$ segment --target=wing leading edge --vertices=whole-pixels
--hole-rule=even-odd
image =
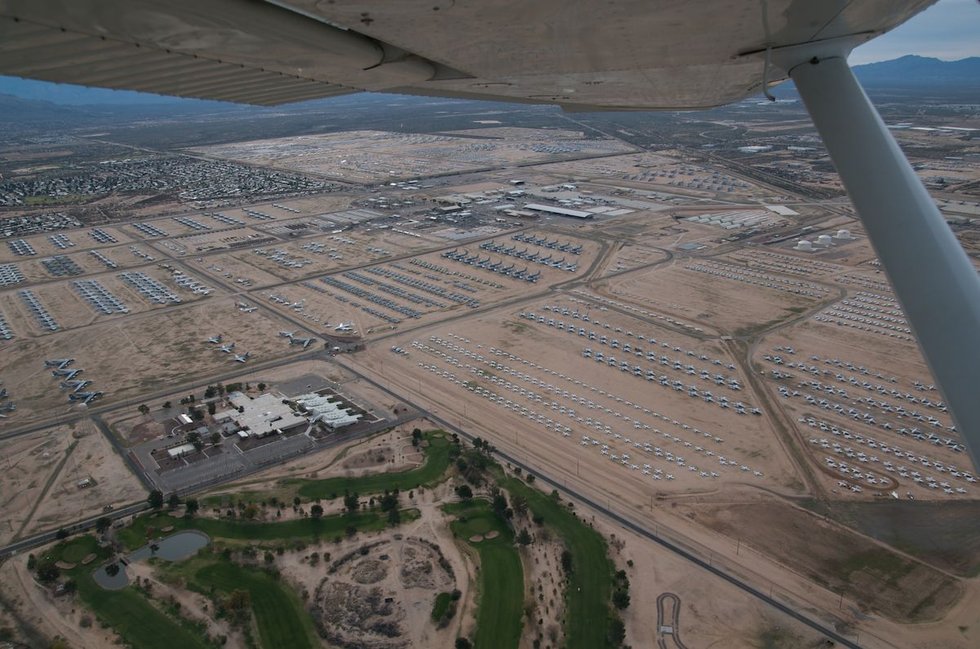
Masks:
[[[573,108],[671,109],[708,107],[735,101],[762,89],[765,63],[758,51],[844,37],[866,40],[889,30],[934,2],[930,0],[839,0],[818,3],[805,0],[626,0],[610,3],[587,0],[497,0],[493,2],[342,0],[207,0],[0,0],[0,74],[68,83],[246,103],[272,105],[367,90],[429,95],[560,104]],[[769,71],[769,81],[782,81],[787,73],[776,68]]]

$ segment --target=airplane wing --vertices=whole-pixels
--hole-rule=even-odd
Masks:
[[[861,42],[894,28],[936,0],[631,0],[492,0],[0,0],[0,74],[84,85],[264,105],[273,105],[367,90],[426,95],[561,104],[571,109],[610,108],[703,108],[731,102],[761,91],[768,70],[761,52],[843,38]],[[786,72],[773,68],[767,82],[785,80]]]

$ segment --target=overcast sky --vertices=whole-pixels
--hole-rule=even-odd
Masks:
[[[855,49],[849,60],[852,65],[892,59],[911,54],[953,60],[980,55],[980,2],[976,0],[940,0],[939,2],[892,31]]]

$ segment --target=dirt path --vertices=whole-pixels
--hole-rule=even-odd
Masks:
[[[18,540],[23,532],[30,523],[40,506],[44,501],[48,493],[57,480],[60,475],[62,470],[70,457],[78,446],[78,442],[74,441],[67,448],[64,456],[59,462],[50,475],[44,487],[28,513],[24,518],[17,532],[10,538],[10,542]]]
[[[794,423],[771,394],[752,367],[751,356],[754,345],[746,345],[738,341],[727,340],[722,342],[731,357],[735,359],[747,381],[748,385],[760,404],[761,408],[776,434],[776,438],[785,454],[789,459],[797,474],[802,479],[805,490],[816,498],[823,500],[827,497],[825,489],[816,475],[806,453],[800,445],[797,432]]]

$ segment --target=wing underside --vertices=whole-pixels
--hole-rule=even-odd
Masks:
[[[762,90],[765,63],[759,51],[845,37],[860,41],[885,32],[934,2],[930,0],[722,0],[626,0],[600,3],[593,0],[497,0],[491,3],[468,0],[280,0],[0,0],[0,74],[68,83],[255,104],[272,105],[366,90],[444,96],[562,104],[572,108],[703,108],[731,102]],[[770,69],[767,80],[777,82],[786,77],[782,70]]]

